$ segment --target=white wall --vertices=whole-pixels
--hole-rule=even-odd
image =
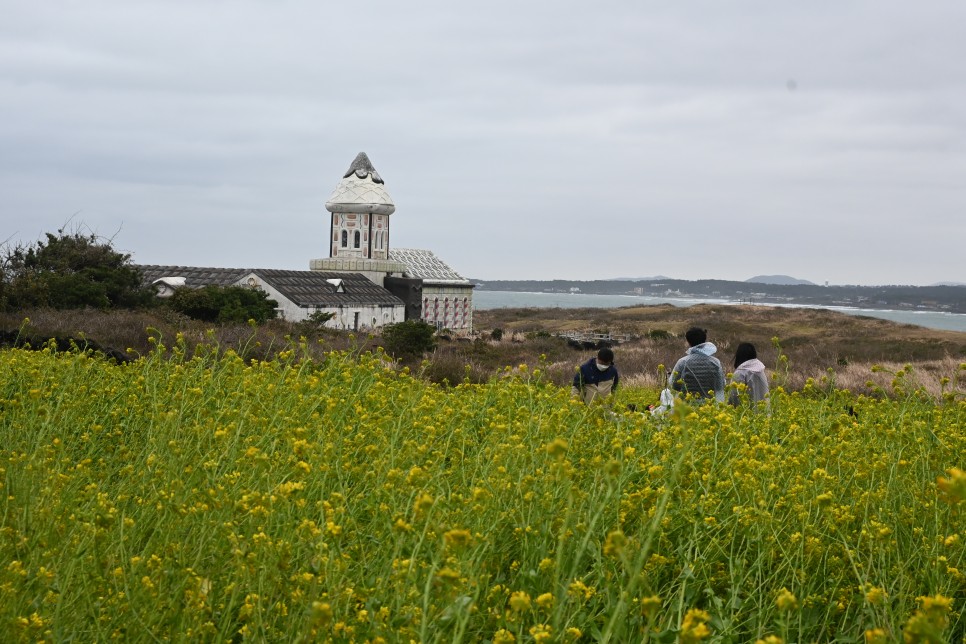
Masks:
[[[356,329],[356,316],[358,312],[358,329],[371,329],[404,321],[405,310],[403,305],[397,306],[342,307],[318,310],[331,311],[337,315],[327,322],[325,326],[338,329]],[[317,309],[310,309],[307,315],[313,313]]]
[[[447,329],[460,334],[472,332],[473,325],[472,306],[472,287],[457,285],[445,285],[433,284],[424,282],[422,289],[422,320],[432,325]]]
[[[359,328],[371,328],[380,327],[386,324],[403,322],[406,308],[401,304],[397,306],[380,306],[370,305],[327,307],[301,307],[289,300],[273,287],[254,274],[250,274],[235,283],[239,286],[251,287],[254,279],[254,286],[266,292],[270,298],[278,302],[279,317],[294,322],[306,320],[316,311],[332,312],[335,316],[324,325],[328,327],[339,329],[355,329],[357,313]]]

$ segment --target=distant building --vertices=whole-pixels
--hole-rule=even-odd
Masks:
[[[405,309],[402,300],[358,273],[348,273],[267,269],[237,269],[152,265],[141,265],[139,268],[145,281],[154,285],[159,297],[170,297],[176,288],[198,288],[209,285],[259,288],[279,304],[277,310],[280,318],[292,321],[302,321],[319,311],[331,313],[334,317],[325,324],[332,328],[358,330],[404,321]]]
[[[422,280],[422,320],[440,329],[448,329],[458,333],[464,333],[472,330],[473,309],[472,304],[472,290],[475,285],[457,273],[430,251],[414,249],[392,249],[389,253],[391,259],[398,261],[406,265],[406,276]]]
[[[361,273],[380,286],[384,286],[385,277],[394,275],[402,276],[406,269],[406,265],[389,258],[389,238],[390,216],[395,210],[395,206],[384,185],[384,181],[375,170],[364,152],[360,152],[355,159],[325,204],[325,209],[330,212],[329,257],[310,260],[310,269],[322,271],[349,271]]]
[[[381,178],[364,152],[359,152],[324,206],[330,212],[329,258],[311,260],[310,269],[360,272],[374,282],[389,289],[406,303],[407,319],[420,319],[440,329],[445,328],[457,333],[472,332],[472,284],[430,251],[413,249],[394,249],[390,247],[390,217],[395,211],[395,205]]]
[[[396,210],[381,178],[364,152],[359,152],[324,206],[330,215],[327,242],[329,257],[309,260],[309,272],[269,269],[237,269],[171,266],[140,266],[145,281],[154,285],[159,297],[170,297],[177,288],[197,288],[210,285],[258,287],[279,303],[278,314],[286,320],[301,321],[320,310],[334,314],[327,326],[344,329],[375,328],[409,319],[423,320],[439,329],[448,329],[459,334],[472,332],[472,285],[429,250],[390,249],[390,217]]]

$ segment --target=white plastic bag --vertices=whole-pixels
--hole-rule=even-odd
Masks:
[[[665,413],[673,407],[674,403],[674,394],[670,388],[666,388],[661,391],[660,398],[660,405],[657,406],[651,409],[651,415],[660,415]]]

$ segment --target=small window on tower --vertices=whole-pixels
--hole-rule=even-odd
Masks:
[[[341,234],[341,245],[343,248],[348,247],[348,232],[344,229]]]
[[[361,235],[360,231],[356,230],[354,234],[354,248],[360,248],[361,242]]]

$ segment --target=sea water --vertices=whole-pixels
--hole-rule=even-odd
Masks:
[[[631,306],[666,304],[682,307],[704,304],[740,304],[734,300],[716,299],[659,297],[631,295],[604,295],[577,293],[556,293],[477,290],[473,292],[473,308],[479,310],[499,308],[524,308],[528,307],[545,308],[613,308]],[[966,315],[934,311],[883,310],[846,307],[763,303],[764,306],[782,306],[792,308],[815,308],[831,310],[847,314],[874,317],[935,329],[966,332]]]

